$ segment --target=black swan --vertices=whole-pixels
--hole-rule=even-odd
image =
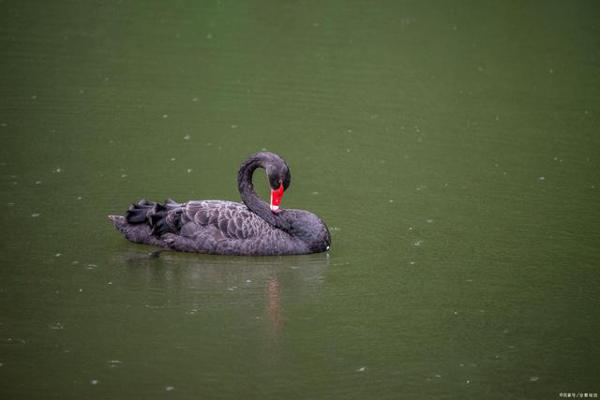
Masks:
[[[280,209],[279,205],[284,192],[290,184],[291,178],[288,165],[280,156],[269,152],[259,152],[249,157],[240,167],[237,178],[239,191],[244,204],[236,202],[217,200],[190,201],[181,204],[169,199],[163,204],[142,200],[130,206],[125,216],[108,215],[114,225],[129,241],[157,246],[178,251],[228,255],[284,255],[317,253],[329,250],[331,241],[328,229],[321,219],[308,211],[291,209]],[[257,168],[265,168],[271,190],[271,201],[270,205],[257,196],[251,178]]]

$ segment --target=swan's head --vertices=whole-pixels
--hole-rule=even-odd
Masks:
[[[280,211],[279,207],[285,190],[288,188],[291,182],[291,175],[287,163],[279,156],[273,153],[258,153],[263,155],[265,161],[263,162],[266,173],[271,191],[270,200],[270,207],[272,211],[276,213]]]
[[[252,183],[252,175],[257,168],[263,168],[266,172],[271,192],[270,210],[275,214],[279,212],[279,206],[285,190],[289,187],[291,180],[291,176],[289,168],[285,161],[277,154],[265,151],[253,154],[241,164],[238,174],[238,188],[245,204],[251,209],[256,212],[257,208],[264,208],[264,203],[260,204],[261,200],[258,199]],[[263,219],[271,219],[269,216],[261,215]]]

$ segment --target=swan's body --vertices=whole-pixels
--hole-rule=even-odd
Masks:
[[[278,156],[272,153],[262,152],[252,156],[241,165],[238,175],[238,185],[244,204],[235,202],[218,200],[190,201],[182,204],[169,200],[163,204],[142,200],[132,205],[125,216],[109,216],[118,230],[130,241],[152,245],[179,251],[231,255],[281,255],[314,253],[328,250],[330,245],[330,236],[326,225],[315,215],[307,211],[290,209],[278,210],[278,200],[270,206],[256,195],[252,183],[252,174],[257,167],[265,168],[273,194],[280,190],[280,197],[291,181],[287,164]]]

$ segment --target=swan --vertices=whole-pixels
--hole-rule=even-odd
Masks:
[[[279,155],[269,152],[260,152],[250,156],[241,164],[237,177],[238,187],[243,203],[221,200],[206,200],[178,203],[170,199],[163,203],[148,201],[143,199],[131,205],[125,215],[108,215],[116,229],[132,242],[151,245],[183,252],[192,252],[225,255],[291,255],[323,252],[330,249],[331,240],[329,230],[323,221],[313,213],[302,210],[280,208],[281,198],[290,185],[291,177],[288,165]],[[256,194],[252,181],[253,172],[258,168],[263,168],[266,172],[271,192],[269,205]]]

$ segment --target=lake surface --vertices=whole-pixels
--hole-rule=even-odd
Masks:
[[[2,267],[0,271],[0,397],[7,399],[161,399],[397,399],[401,398],[554,399],[564,392],[599,393],[600,311],[600,7],[598,2],[291,1],[221,1],[156,2],[2,1],[0,20],[0,186]],[[239,199],[235,179],[238,165],[248,155],[264,148],[279,153],[288,161],[294,178],[282,206],[307,209],[324,218],[333,234],[331,252],[307,256],[247,258],[166,253],[150,258],[152,248],[128,243],[109,225],[106,214],[122,212],[136,199]],[[266,181],[257,173],[254,181],[266,196]]]

